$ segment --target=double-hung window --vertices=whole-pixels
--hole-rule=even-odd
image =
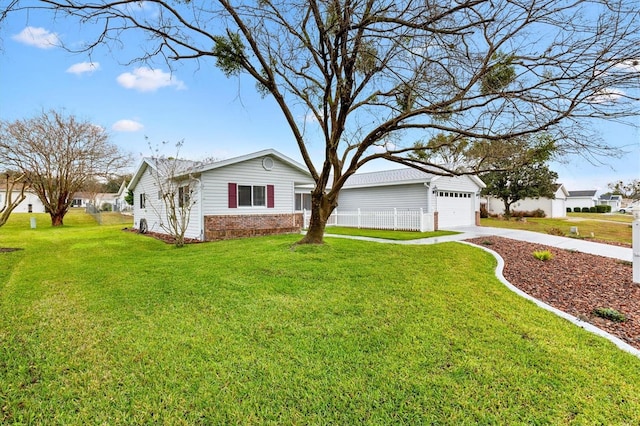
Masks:
[[[266,186],[261,186],[238,185],[238,207],[266,206]]]

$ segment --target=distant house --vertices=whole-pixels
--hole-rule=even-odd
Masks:
[[[537,198],[528,198],[515,202],[511,207],[511,211],[522,211],[531,212],[539,209],[544,211],[546,217],[553,218],[559,218],[566,217],[567,200],[569,193],[566,189],[563,184],[556,184],[554,198],[543,197]],[[503,201],[494,197],[487,197],[487,208],[489,213],[494,214],[504,214],[504,205]]]
[[[242,237],[294,232],[300,232],[302,225],[303,194],[308,194],[313,181],[307,168],[273,149],[269,149],[234,158],[203,164],[186,162],[182,172],[173,177],[179,182],[191,176],[198,182],[191,196],[195,201],[185,237],[209,241]],[[161,225],[167,222],[162,213],[163,207],[158,185],[154,175],[159,169],[152,159],[145,158],[138,166],[128,187],[134,194],[133,214],[135,227],[139,229],[141,222],[145,220],[149,231],[165,233]]]
[[[367,211],[380,214],[394,210],[421,209],[426,217],[422,230],[427,231],[465,226],[479,225],[480,191],[486,186],[478,177],[469,175],[457,176],[441,176],[424,172],[411,168],[405,168],[371,173],[357,173],[348,178],[339,195],[337,213],[348,211]]]
[[[36,194],[32,191],[27,189],[25,192],[26,198],[12,211],[15,213],[45,213],[46,210],[43,204]],[[4,206],[6,194],[6,187],[0,185],[0,208]],[[12,200],[16,200],[20,194],[20,189],[14,188],[11,196]]]
[[[130,211],[132,207],[126,200],[128,193],[128,184],[124,180],[120,187],[118,192],[115,194],[113,210],[121,212],[126,212]]]
[[[572,211],[576,208],[585,208],[595,207],[598,201],[596,194],[597,190],[585,190],[569,191],[566,203],[566,207],[571,209]]]
[[[622,206],[622,195],[605,194],[600,196],[598,200],[598,205],[607,205],[611,206],[611,211],[616,212],[614,211],[619,211]]]

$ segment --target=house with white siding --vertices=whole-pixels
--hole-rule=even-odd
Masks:
[[[26,197],[13,211],[13,213],[45,213],[46,211],[44,205],[35,192],[27,188],[24,193]],[[0,186],[0,208],[6,204],[8,195],[6,186]],[[11,200],[14,201],[18,199],[20,195],[20,189],[14,187],[11,196]]]
[[[185,237],[209,241],[251,236],[298,232],[302,229],[303,193],[308,193],[313,181],[307,168],[273,149],[269,149],[238,157],[204,164],[184,161],[173,178],[177,181],[192,182],[193,186],[189,188],[189,199],[193,204]],[[144,224],[149,232],[167,233],[161,226],[167,222],[158,181],[153,175],[160,170],[152,159],[144,159],[138,167],[128,187],[134,194],[133,216],[135,228],[139,229]]]
[[[567,199],[569,193],[563,184],[556,184],[556,186],[553,198],[546,197],[532,198],[525,198],[514,203],[511,207],[511,212],[518,211],[532,212],[539,209],[543,211],[546,217],[553,218],[561,218],[566,217]],[[489,214],[504,214],[504,202],[497,198],[488,196],[486,201]]]
[[[336,215],[339,216],[348,212],[356,212],[363,217],[368,211],[374,216],[391,215],[398,216],[401,212],[409,210],[422,212],[420,231],[428,231],[465,226],[479,225],[480,191],[486,185],[476,176],[471,175],[453,176],[442,176],[425,172],[411,168],[403,168],[391,170],[367,173],[357,173],[349,177],[339,195]],[[396,226],[399,230],[404,227]]]
[[[593,189],[594,190],[581,190],[569,191],[566,203],[566,207],[574,211],[574,208],[588,208],[596,206],[598,198],[597,199],[596,194],[597,190]]]

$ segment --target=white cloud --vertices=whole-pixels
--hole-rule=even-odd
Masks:
[[[170,87],[172,86],[179,90],[186,89],[186,85],[181,81],[177,79],[169,73],[167,73],[159,69],[153,69],[146,67],[140,67],[135,69],[132,73],[128,72],[122,74],[117,77],[117,82],[122,86],[128,89],[133,89],[142,92],[151,92],[163,87]]]
[[[19,33],[13,36],[12,39],[22,43],[43,49],[48,49],[60,46],[60,40],[57,33],[52,33],[45,29],[40,27],[32,27],[28,26]]]
[[[612,103],[624,96],[625,92],[618,89],[612,88],[610,89],[602,90],[597,94],[588,98],[589,102],[599,104]]]
[[[79,75],[86,73],[92,73],[100,68],[100,64],[96,62],[97,63],[87,62],[80,62],[82,63],[77,63],[68,68],[66,72],[74,74]]]
[[[138,122],[133,120],[124,119],[120,120],[113,124],[112,128],[114,131],[125,132],[134,132],[142,130],[144,127],[144,125]]]
[[[630,72],[639,72],[640,74],[640,58],[639,58],[635,60],[629,60],[624,62],[617,65],[617,67]]]

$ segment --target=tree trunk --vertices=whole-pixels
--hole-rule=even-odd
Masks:
[[[64,213],[52,213],[54,212],[50,213],[51,221],[53,227],[63,226],[63,223]]]
[[[296,243],[300,245],[305,244],[325,244],[323,239],[327,221],[333,211],[337,205],[335,202],[335,196],[333,200],[329,198],[329,195],[324,193],[316,194],[312,192],[312,196],[311,215],[309,227],[304,237]]]
[[[511,205],[512,204],[505,200],[503,200],[504,202],[504,217],[505,217],[507,221],[509,221],[511,216],[511,211],[510,209]]]

